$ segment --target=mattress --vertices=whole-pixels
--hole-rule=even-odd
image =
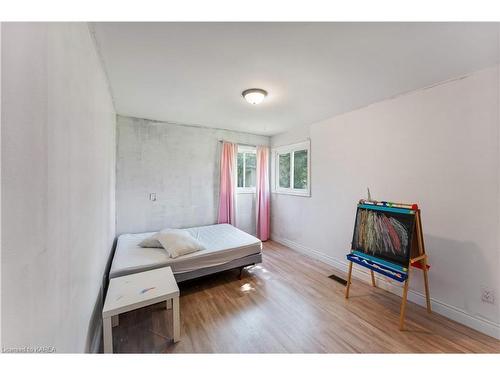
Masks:
[[[116,249],[108,277],[113,278],[166,266],[170,266],[174,274],[189,272],[204,268],[217,266],[254,254],[260,254],[263,245],[259,239],[228,224],[218,224],[199,227],[188,228],[184,229],[204,245],[205,250],[192,253],[173,259],[169,257],[166,251],[162,248],[143,248],[137,245],[143,240],[156,232],[133,234],[124,234],[119,236]]]

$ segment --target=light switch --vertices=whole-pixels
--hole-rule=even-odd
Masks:
[[[150,193],[149,196],[149,200],[152,201],[156,201],[157,199],[156,193]]]

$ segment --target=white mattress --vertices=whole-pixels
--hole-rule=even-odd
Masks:
[[[189,228],[185,229],[205,246],[205,250],[192,253],[173,259],[169,257],[164,248],[144,248],[137,246],[142,240],[154,234],[154,232],[135,234],[124,234],[119,236],[116,249],[110,271],[109,277],[112,278],[165,266],[170,266],[174,274],[188,272],[207,267],[217,266],[241,258],[261,252],[262,244],[259,239],[228,224],[217,224],[208,226]]]

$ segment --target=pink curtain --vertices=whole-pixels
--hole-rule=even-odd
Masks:
[[[223,142],[220,163],[220,187],[218,219],[218,224],[227,223],[235,225],[235,167],[236,145],[228,142]]]
[[[257,176],[256,183],[256,231],[257,237],[263,241],[269,240],[270,230],[270,198],[269,175],[269,148],[265,146],[257,146],[256,159],[257,166],[256,171]]]

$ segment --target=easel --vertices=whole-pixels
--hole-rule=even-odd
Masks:
[[[428,258],[425,249],[420,209],[417,204],[410,204],[368,200],[360,200],[358,203],[379,206],[410,209],[415,213],[414,232],[410,253],[410,258],[406,273],[406,277],[404,281],[402,300],[400,310],[399,330],[403,330],[404,326],[405,314],[407,299],[411,266],[421,269],[424,275],[424,280],[427,312],[432,313],[431,308],[428,278],[428,270],[430,267],[428,264]],[[345,294],[345,299],[349,298],[349,293],[352,275],[353,261],[350,259],[349,266],[348,277]],[[372,286],[376,288],[374,269],[367,266],[370,270]],[[379,273],[384,275],[383,271]],[[375,266],[378,264],[374,261]]]

